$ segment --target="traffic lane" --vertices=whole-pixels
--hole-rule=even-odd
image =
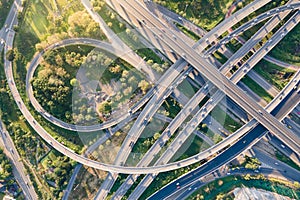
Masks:
[[[262,163],[264,163],[270,167],[270,168],[275,169],[279,171],[284,172],[285,175],[289,177],[294,177],[292,176],[300,177],[300,171],[299,171],[283,162],[274,158],[262,151],[256,148],[254,148],[249,152],[253,153],[252,156],[256,157]],[[285,147],[285,145],[281,144],[280,147],[284,149]]]
[[[289,157],[295,159],[293,160],[298,160],[299,164],[300,162],[300,156],[298,156],[298,155],[294,153],[294,151],[290,149],[290,148],[287,144],[283,144],[282,141],[276,137],[276,136],[272,134],[268,134],[268,137],[267,137],[270,143],[276,147],[277,147],[277,149],[281,151],[281,152],[287,154],[285,155],[289,155]],[[286,148],[282,148],[282,143],[284,146]]]
[[[298,134],[299,138],[300,136],[300,124],[298,124],[289,118],[285,118],[285,122],[287,126],[297,134]]]
[[[33,188],[27,183],[30,183],[30,179],[24,173],[23,169],[24,169],[23,165],[20,160],[20,158],[12,140],[8,134],[6,130],[3,129],[1,119],[0,121],[0,125],[1,125],[0,129],[2,141],[4,146],[4,150],[6,153],[12,164],[13,168],[13,173],[23,192],[25,196],[29,199],[33,199],[33,196],[36,197],[36,194]]]
[[[172,183],[166,186],[166,187],[159,191],[154,195],[149,198],[150,200],[163,199],[167,197],[173,193],[177,191],[178,182],[181,187],[183,187],[193,182],[207,174],[214,171],[220,167],[233,159],[237,156],[244,151],[244,147],[249,145],[254,141],[264,135],[265,128],[261,125],[257,125],[254,129],[244,136],[236,143],[220,154],[212,161],[207,163],[195,170],[187,174],[182,176],[179,180]]]
[[[275,118],[265,111],[254,101],[241,91],[241,89],[231,82],[214,67],[208,62],[199,55],[195,53],[194,49],[187,45],[181,39],[177,38],[176,43],[172,38],[172,34],[167,30],[165,31],[164,36],[161,36],[162,32],[159,28],[163,28],[163,25],[150,14],[141,6],[136,2],[134,7],[132,0],[130,5],[128,1],[123,3],[128,12],[135,13],[138,17],[147,19],[147,22],[158,28],[156,29],[151,29],[161,38],[163,38],[163,41],[171,47],[177,52],[181,55],[192,65],[200,72],[206,75],[209,80],[222,90],[225,91],[228,96],[237,102],[247,111],[253,116],[261,123],[265,126],[270,130],[286,140],[291,141],[291,133],[289,129],[288,129],[280,123]],[[296,144],[300,144],[300,140],[295,140]],[[280,135],[284,133],[286,134],[284,136]],[[139,8],[143,10],[139,10]]]
[[[287,109],[291,107],[291,106],[295,106],[295,102],[299,101],[300,97],[300,92],[296,92],[298,91],[296,89],[292,89],[288,94],[284,96],[284,98],[279,104],[271,113],[272,115],[277,117],[280,116],[286,115],[286,112],[290,110],[291,109]]]

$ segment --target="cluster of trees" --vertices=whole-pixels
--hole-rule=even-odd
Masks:
[[[6,54],[6,59],[9,61],[13,61],[15,57],[15,54],[13,49],[9,50],[8,50]]]
[[[0,148],[0,178],[1,180],[5,180],[11,177],[12,175],[12,166],[8,159],[3,152],[2,148],[1,150]]]
[[[176,0],[155,0],[155,2],[167,7],[172,10],[193,22],[194,23],[200,25],[204,28],[210,29],[211,28],[223,19],[224,15],[224,12],[232,0],[199,0],[195,1],[185,0],[180,1]]]
[[[258,168],[260,168],[258,167],[262,164],[261,163],[257,158],[253,158],[251,157],[245,156],[245,168],[249,169],[253,169],[254,170]]]
[[[102,32],[99,28],[99,24],[92,19],[89,14],[85,11],[79,11],[69,16],[68,21],[69,26],[68,31],[69,36],[74,37],[91,37],[100,39],[103,37],[103,33]]]
[[[9,131],[13,133],[14,141],[19,153],[22,157],[26,157],[33,163],[35,163],[36,159],[36,155],[37,151],[40,151],[41,154],[42,149],[39,148],[37,142],[37,140],[35,136],[31,134],[31,132],[27,130],[24,130],[20,125],[16,123],[12,123],[11,125],[7,127]]]
[[[71,108],[72,96],[72,92],[73,86],[77,86],[77,81],[74,77],[77,70],[82,64],[85,60],[86,56],[78,52],[60,49],[60,50],[54,52],[50,52],[46,57],[45,61],[42,62],[39,70],[36,76],[31,80],[34,91],[35,96],[43,108],[48,111],[55,116],[56,116],[69,122],[72,122]]]
[[[51,185],[50,189],[53,195],[57,198],[61,199],[63,195],[63,189],[67,186],[69,178],[72,174],[71,171],[72,171],[75,164],[75,162],[70,160],[69,158],[65,156],[60,155],[58,156],[52,156],[51,159],[48,159],[47,165],[48,169],[45,169],[49,172],[47,174],[46,170],[44,175],[45,179],[49,184],[49,180],[50,181],[56,184],[54,185],[48,184]],[[46,157],[48,158],[51,156]]]
[[[73,106],[72,113],[72,117],[71,115],[68,117],[71,117],[75,124],[80,125],[78,124],[85,125],[90,125],[98,123],[102,122],[101,121],[98,115],[92,105],[89,105],[88,100],[87,98],[83,97],[73,93],[73,103],[72,108]]]
[[[34,94],[37,99],[42,106],[44,108],[52,113],[56,116],[58,116],[61,118],[65,118],[65,113],[70,110],[71,89],[69,81],[70,76],[64,68],[55,66],[45,62],[42,64],[43,68],[38,72],[38,76],[32,79],[32,85],[34,89]]]
[[[90,55],[86,58],[84,66],[86,74],[89,80],[99,80],[103,84],[111,84],[111,81],[120,82],[120,87],[114,96],[111,97],[110,100],[100,103],[98,109],[99,112],[105,114],[109,114],[113,108],[117,107],[123,102],[127,102],[131,97],[132,99],[137,92],[141,92],[145,94],[151,86],[147,81],[143,79],[142,74],[140,73],[130,65],[124,61],[119,58],[114,58],[114,56],[106,52],[92,51]],[[100,87],[98,91],[102,91]]]
[[[51,34],[47,35],[44,40],[43,40],[39,43],[36,44],[36,48],[37,50],[41,50],[47,47],[48,45],[53,44],[67,38],[72,37],[89,37],[102,40],[105,40],[106,38],[104,34],[101,30],[98,23],[93,20],[88,13],[84,10],[80,11],[75,12],[69,16],[63,17],[57,17],[53,18],[48,16],[47,19],[54,21],[51,23],[54,27],[49,26],[49,30]],[[64,21],[67,17],[68,21]]]
[[[169,63],[166,62],[162,64],[155,63],[153,60],[149,59],[147,62],[147,64],[151,66],[153,69],[159,73],[163,73],[169,66]]]

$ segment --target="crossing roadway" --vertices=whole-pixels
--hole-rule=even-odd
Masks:
[[[130,1],[126,1],[120,0],[119,3],[125,8],[126,12],[133,14],[139,19],[146,21],[150,26],[155,27],[150,30],[162,41],[169,45],[176,53],[180,55],[189,63],[194,67],[218,88],[222,91],[229,97],[232,99],[247,112],[270,131],[282,140],[294,150],[298,154],[300,154],[298,146],[300,146],[300,138],[295,138],[293,133],[273,116],[268,113],[259,105],[245,94],[240,88],[230,81],[223,75],[210,63],[204,59],[198,54],[195,51],[192,47],[186,45],[186,43],[179,38],[173,38],[174,33],[169,30],[154,16],[137,1],[132,0]],[[295,23],[299,23],[296,20]]]

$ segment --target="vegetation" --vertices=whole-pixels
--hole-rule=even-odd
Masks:
[[[182,160],[197,154],[203,151],[209,147],[209,145],[205,142],[198,136],[196,136],[193,134],[187,138],[187,139],[181,146],[179,150],[173,156],[171,161],[173,160],[177,161]]]
[[[185,167],[175,170],[167,172],[159,173],[152,182],[149,186],[141,196],[140,199],[145,199],[155,192],[156,191],[157,191],[170,182],[184,174],[187,173],[193,169],[194,169],[200,166],[201,165],[201,161],[200,163],[196,163],[187,167]]]
[[[225,14],[226,13],[233,2],[233,0],[210,0],[212,1],[202,0],[193,1],[185,0],[180,1],[178,0],[155,0],[155,2],[160,4],[181,15],[194,23],[207,30],[211,30],[214,27],[224,18]]]
[[[285,68],[280,67],[272,63],[268,62],[264,60],[261,60],[254,68],[255,71],[263,77],[269,82],[280,90],[282,90],[287,83],[288,83],[295,71]]]
[[[269,103],[271,100],[272,102],[273,97],[265,90],[258,84],[253,80],[246,75],[246,76],[243,77],[242,82],[247,86],[255,93],[259,96],[263,98],[265,101]]]
[[[276,7],[284,5],[288,0],[274,0],[262,7],[256,11],[247,16],[233,27],[234,29],[239,26],[259,15],[267,11]],[[243,32],[241,36],[247,40],[257,31],[259,30],[259,28],[263,26],[266,21],[266,20],[262,22],[257,24],[258,25],[253,26],[249,29],[247,31]],[[247,5],[252,1],[250,0],[245,0],[245,1],[238,3],[236,11]]]
[[[251,188],[252,187],[269,191],[277,193],[281,195],[288,196],[288,197],[298,199],[300,195],[299,188],[297,184],[290,184],[289,182],[285,182],[277,179],[272,179],[268,180],[262,175],[250,176],[252,175],[248,174],[244,176],[229,176],[219,179],[217,179],[201,187],[188,198],[189,200],[208,199],[206,200],[221,199],[231,199],[234,197],[227,193],[238,187],[247,187]]]
[[[183,93],[186,97],[191,98],[193,97],[196,92],[197,92],[199,88],[197,88],[186,79],[184,79],[177,87],[178,90]]]
[[[244,161],[243,166],[247,169],[251,169],[255,170],[258,169],[261,164],[259,160],[256,158],[245,156],[245,163]]]
[[[15,54],[13,49],[9,50],[8,50],[6,54],[6,57],[8,61],[13,61],[15,57]]]
[[[63,48],[52,51],[47,53],[44,60],[38,68],[36,74],[31,81],[33,88],[35,96],[43,108],[55,116],[59,118],[67,121],[71,121],[72,97],[72,92],[73,86],[71,85],[71,81],[76,75],[77,71],[84,61],[87,55],[92,48],[93,47],[88,47],[76,48],[72,47]]]
[[[175,118],[178,113],[179,113],[181,109],[180,105],[175,99],[171,98],[167,98],[162,105],[162,107],[165,109],[166,113],[165,111],[166,116],[173,118]]]
[[[0,149],[0,180],[8,180],[6,179],[11,178],[12,174],[12,166],[10,162],[4,153],[2,149]]]
[[[300,33],[300,26],[296,26],[293,30],[288,33],[285,37],[270,53],[272,56],[280,60],[293,64],[300,66],[300,41],[299,37]]]
[[[0,14],[1,12],[0,19],[0,25],[1,29],[3,27],[7,16],[10,10],[10,8],[14,1],[12,0],[1,0],[0,3]]]
[[[69,159],[68,157],[64,156],[56,151],[50,151],[41,161],[41,165],[39,165],[39,169],[40,169],[39,173],[43,175],[45,183],[47,183],[49,186],[51,193],[52,194],[47,194],[56,198],[61,199],[63,195],[63,190],[67,185],[68,181],[72,174],[71,172],[76,163],[75,161]]]
[[[216,106],[212,111],[210,114],[213,118],[221,124],[222,124],[225,129],[231,132],[234,132],[242,126],[242,124],[238,122],[237,122],[233,119],[225,112],[218,106]]]
[[[109,8],[103,0],[99,1],[97,1],[93,2],[94,10],[99,13],[99,14],[106,23],[117,36],[127,45],[138,54],[141,58],[145,59],[150,66],[152,66],[153,69],[159,73],[162,73],[165,69],[169,67],[169,63],[164,61],[162,58],[157,55],[153,50],[148,48],[143,44],[140,41],[138,33],[128,24],[116,13]]]
[[[177,23],[176,22],[176,26],[184,33],[188,36],[195,41],[197,41],[201,38],[199,36],[185,27]]]
[[[25,97],[25,87],[26,67],[36,50],[40,50],[50,43],[54,43],[64,38],[72,36],[87,36],[101,39],[105,39],[100,29],[87,15],[83,13],[84,9],[80,2],[76,0],[68,1],[64,0],[54,1],[36,1],[28,0],[25,4],[24,12],[18,14],[19,24],[17,28],[18,32],[15,38],[14,50],[15,58],[13,61],[15,82],[23,98]],[[59,179],[52,175],[44,179],[41,168],[37,167],[39,159],[41,159],[49,149],[25,121],[18,109],[4,81],[1,84],[1,92],[0,96],[1,106],[1,113],[3,121],[6,125],[9,132],[10,133],[23,160],[27,171],[33,181],[33,184],[41,199],[46,199],[50,194],[54,194],[51,199],[61,198],[63,188],[65,187],[65,181],[70,177],[62,175]],[[80,143],[77,133],[70,134],[70,131],[62,130],[55,126],[51,126],[46,122],[41,119],[37,112],[32,111],[32,107],[25,101],[29,109],[32,113],[35,119],[42,124],[44,128],[58,140],[77,152],[82,148],[78,144]],[[63,169],[65,164],[59,165],[53,164],[50,168],[45,169],[50,175],[52,167]],[[54,186],[46,182],[47,179],[52,180],[57,179],[59,182]],[[72,164],[69,160],[64,157],[58,161],[52,160],[57,162]],[[88,27],[81,27],[82,24],[88,25]],[[67,168],[68,173],[72,168]],[[73,35],[78,33],[82,35]],[[56,173],[60,174],[58,169]],[[80,21],[80,24],[75,22]],[[81,15],[85,16],[83,19]],[[71,84],[69,82],[64,84]]]
[[[78,174],[74,184],[74,189],[73,187],[72,191],[69,196],[69,199],[73,199],[88,200],[93,199],[95,195],[99,189],[104,178],[105,178],[107,174],[108,173],[103,171],[91,168],[84,166],[82,166]]]
[[[200,131],[202,132],[210,138],[211,138],[215,144],[219,143],[223,139],[221,135],[220,137],[220,134],[217,134],[212,131],[208,128],[206,124],[202,123],[200,123]]]

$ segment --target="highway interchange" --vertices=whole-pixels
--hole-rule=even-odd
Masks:
[[[252,146],[269,131],[285,143],[295,155],[299,157],[300,139],[280,121],[286,117],[299,103],[299,92],[294,89],[300,79],[299,70],[287,86],[277,94],[271,103],[265,108],[255,102],[236,85],[241,79],[246,74],[291,30],[296,26],[300,19],[300,14],[298,10],[262,47],[229,78],[226,76],[232,67],[237,64],[240,58],[252,49],[254,45],[276,26],[282,17],[287,15],[290,11],[300,7],[300,3],[280,7],[269,11],[246,23],[222,39],[217,44],[226,44],[232,38],[263,20],[275,16],[266,23],[263,28],[259,31],[218,70],[213,64],[207,61],[206,56],[217,50],[222,45],[214,45],[202,54],[203,50],[227,30],[250,13],[264,5],[270,1],[254,1],[251,6],[245,7],[242,12],[237,12],[227,19],[228,23],[224,22],[219,24],[216,28],[209,32],[191,48],[176,33],[171,31],[158,19],[147,10],[139,1],[121,1],[115,2],[110,0],[112,4],[116,3],[122,5],[131,16],[135,15],[136,20],[141,20],[145,24],[139,30],[149,41],[158,40],[169,46],[169,51],[173,51],[182,57],[166,71],[164,75],[157,80],[153,76],[151,81],[156,81],[155,87],[150,90],[132,109],[134,114],[144,105],[146,106],[139,114],[123,143],[114,164],[100,163],[77,154],[58,142],[46,132],[44,128],[35,120],[27,109],[15,85],[12,70],[12,64],[5,59],[5,70],[9,86],[19,108],[29,123],[46,142],[65,155],[85,165],[111,172],[114,178],[107,183],[106,189],[112,186],[118,173],[138,174],[151,173],[156,174],[186,166],[204,159],[225,148],[223,152],[199,168],[179,179],[183,185],[189,185],[196,179],[217,169],[230,161],[246,149]],[[236,132],[228,137],[218,144],[196,155],[184,160],[168,164],[174,153],[198,125],[226,94],[254,118]],[[207,78],[210,83],[198,90],[167,127],[159,139],[151,148],[137,166],[123,166],[131,152],[130,144],[135,143],[151,118],[159,108],[164,101],[182,81],[188,77],[193,67]],[[43,109],[34,98],[32,90],[29,83],[44,51],[34,58],[28,74],[26,88],[29,98],[36,109],[46,118],[63,128],[85,132],[106,129],[127,120],[132,117],[128,112],[121,117],[104,123],[91,126],[82,126],[70,125],[51,116],[51,120],[45,115]],[[157,162],[157,166],[148,166],[153,158],[183,122],[210,91],[215,88],[220,89],[215,92],[202,108],[198,108],[196,113],[169,147],[172,151],[167,150]],[[126,60],[135,61],[110,45],[87,38],[64,40],[58,44],[51,45],[45,50],[49,50],[72,44],[87,44],[91,43],[96,47],[108,49]],[[2,28],[2,36],[5,40],[5,52],[13,46],[14,30],[5,35]],[[7,23],[11,29],[16,22],[15,13],[9,15]],[[144,191],[135,189],[130,198],[135,199]],[[174,183],[167,186],[172,189],[162,190],[165,196],[175,188]],[[149,176],[152,182],[155,176],[149,175],[142,180],[141,185]],[[152,196],[153,199],[162,198],[161,196]],[[192,67],[186,68],[188,62]],[[192,172],[194,178],[189,178]],[[189,177],[188,183],[184,177]],[[282,15],[279,19],[275,15]],[[119,6],[111,6],[117,9]],[[272,114],[272,110],[278,111]],[[232,146],[226,149],[228,144]],[[132,64],[135,66],[139,61]],[[148,179],[147,185],[151,184]],[[122,191],[123,195],[127,188]],[[185,138],[180,138],[181,134]],[[129,22],[134,21],[130,18]],[[202,170],[206,168],[211,170]]]

